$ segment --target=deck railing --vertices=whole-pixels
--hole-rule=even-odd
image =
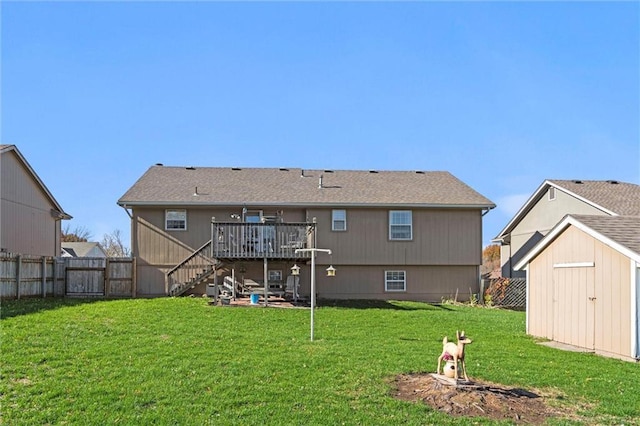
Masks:
[[[306,258],[309,254],[295,254],[296,249],[313,247],[315,236],[315,223],[256,223],[234,222],[218,222],[212,221],[212,248],[211,257],[220,259],[229,258],[239,259],[246,258],[276,258],[285,259]]]

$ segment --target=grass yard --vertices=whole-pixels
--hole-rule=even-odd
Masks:
[[[525,334],[525,313],[451,305],[436,306],[409,302],[345,304],[319,307],[315,316],[315,342],[309,342],[309,309],[211,307],[201,298],[162,298],[107,301],[37,299],[2,302],[0,328],[1,345],[0,423],[8,425],[70,424],[75,425],[147,424],[162,425],[247,424],[350,425],[399,424],[491,424],[490,420],[454,418],[421,404],[397,400],[392,394],[392,378],[403,372],[435,372],[444,334],[454,339],[456,328],[464,329],[475,342],[466,348],[469,377],[553,394],[557,404],[579,408],[573,421],[552,419],[549,424],[640,424],[640,365],[587,354],[564,352],[539,345]]]

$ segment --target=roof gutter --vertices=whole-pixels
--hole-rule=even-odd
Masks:
[[[338,202],[334,203],[314,203],[310,202],[296,203],[251,202],[238,201],[238,202],[215,203],[199,202],[130,202],[117,203],[124,208],[129,208],[137,206],[146,207],[160,206],[164,207],[171,206],[187,206],[210,207],[222,207],[243,205],[246,206],[265,206],[288,207],[322,207],[326,206],[339,207],[364,207],[368,208],[377,207],[390,207],[394,208],[403,207],[430,208],[449,208],[472,209],[486,209],[490,210],[496,207],[494,204],[431,204],[409,203],[385,203],[381,204],[361,203],[342,203]]]

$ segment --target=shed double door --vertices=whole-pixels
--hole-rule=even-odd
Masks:
[[[595,267],[554,267],[553,274],[553,340],[571,345],[593,350],[595,346],[596,322],[596,311],[595,306],[596,300]]]

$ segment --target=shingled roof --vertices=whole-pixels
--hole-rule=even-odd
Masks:
[[[515,270],[521,270],[534,258],[555,240],[558,235],[571,225],[576,227],[589,234],[598,240],[637,261],[640,262],[640,216],[616,216],[594,215],[566,215],[556,226],[525,255],[515,266]]]
[[[120,206],[161,205],[286,205],[309,206],[325,205],[340,206],[383,206],[450,207],[492,209],[495,204],[449,173],[441,171],[372,171],[336,170],[305,170],[297,168],[230,168],[208,167],[172,167],[157,165],[149,168],[143,175],[118,201]]]
[[[577,220],[598,233],[607,238],[614,241],[640,255],[640,216],[605,216],[583,215],[571,215]]]
[[[510,221],[492,241],[500,241],[512,231],[546,193],[549,188],[554,187],[569,194],[602,211],[604,215],[619,216],[640,216],[640,185],[613,180],[545,180]]]
[[[621,215],[640,216],[640,185],[612,180],[601,181],[591,180],[550,180],[549,182],[566,191],[570,192],[611,213],[615,215]]]

